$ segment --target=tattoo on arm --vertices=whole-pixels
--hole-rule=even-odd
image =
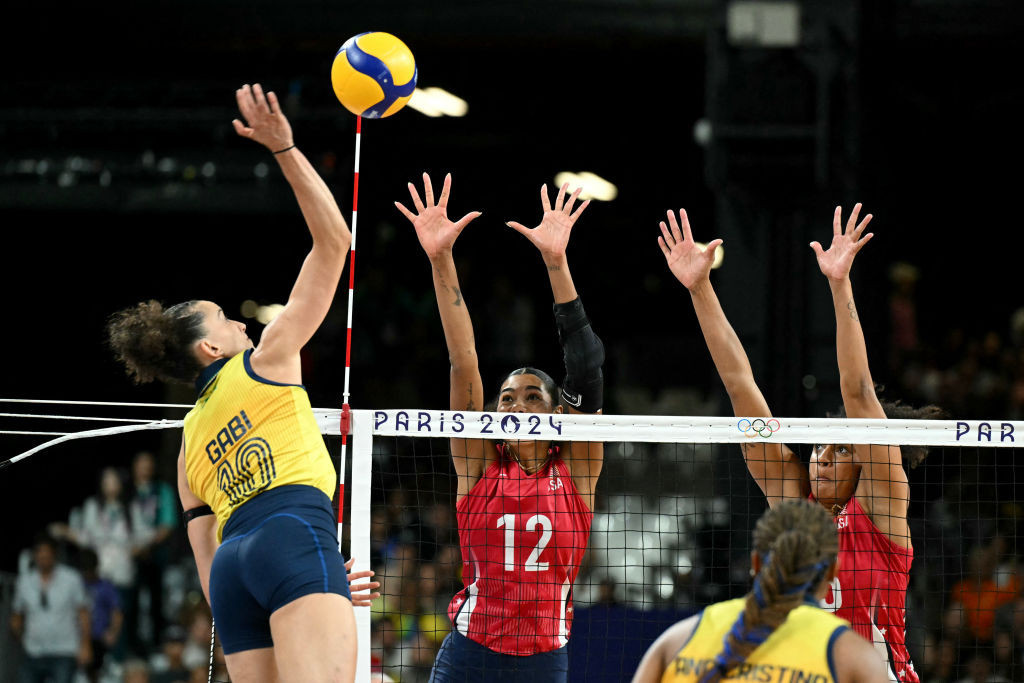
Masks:
[[[847,307],[849,311],[851,319],[855,321],[859,321],[859,320],[853,300],[852,299],[848,302]]]
[[[476,409],[475,404],[473,398],[473,388],[472,383],[470,383],[467,391],[468,397],[467,404],[465,410],[470,411],[475,411]]]
[[[452,303],[453,306],[461,306],[462,302],[462,297],[460,289],[456,287],[451,288],[455,295],[455,299]]]
[[[554,272],[562,270],[561,269],[559,265],[550,265],[546,267],[549,272]]]

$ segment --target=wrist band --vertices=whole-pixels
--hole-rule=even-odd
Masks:
[[[296,146],[297,145],[293,144],[292,145],[283,149],[273,152],[272,153],[272,154],[277,155],[295,148]]]

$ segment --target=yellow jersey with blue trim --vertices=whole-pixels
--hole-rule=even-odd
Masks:
[[[330,498],[334,495],[337,476],[314,416],[306,390],[302,385],[282,384],[262,378],[253,371],[250,360],[252,348],[229,359],[221,359],[204,369],[196,383],[199,394],[195,406],[184,418],[185,469],[188,484],[193,493],[211,507],[218,520],[218,540],[232,512],[263,491],[286,485],[309,485],[321,490]]]
[[[746,660],[729,671],[723,680],[738,680],[762,683],[834,683],[837,679],[832,655],[835,641],[849,626],[848,622],[806,602],[792,610],[784,621]],[[666,668],[661,679],[662,683],[675,683],[697,681],[714,666],[716,658],[723,649],[723,639],[731,629],[745,607],[745,597],[708,606],[701,615],[697,626],[690,638]]]

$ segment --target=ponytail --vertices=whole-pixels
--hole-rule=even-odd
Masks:
[[[786,619],[790,611],[804,603],[809,592],[813,593],[838,555],[838,538],[832,517],[822,508],[806,501],[786,501],[768,511],[760,518],[754,532],[754,548],[761,558],[761,568],[746,599],[744,609],[723,640],[723,649],[715,659],[714,664],[701,679],[701,683],[716,683],[748,658]]]
[[[108,341],[116,356],[125,366],[128,374],[137,384],[147,383],[157,379],[167,382],[191,383],[197,378],[202,368],[194,353],[193,346],[205,333],[203,314],[195,307],[195,301],[181,303],[165,310],[159,302],[150,300],[115,313],[107,323]]]

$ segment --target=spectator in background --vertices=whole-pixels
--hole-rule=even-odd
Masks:
[[[98,683],[106,654],[117,642],[123,622],[123,615],[120,605],[120,598],[118,592],[111,582],[100,577],[98,573],[98,557],[94,551],[87,548],[82,551],[80,561],[82,577],[91,605],[90,611],[92,660],[87,670],[90,681]]]
[[[123,683],[150,683],[150,674],[149,667],[145,661],[140,659],[130,659],[123,664],[122,679]]]
[[[137,653],[145,651],[140,625],[142,620],[140,594],[142,590],[146,590],[149,598],[148,607],[149,631],[154,641],[164,630],[163,576],[170,559],[169,541],[178,521],[177,503],[175,493],[167,482],[155,480],[155,460],[151,453],[144,451],[136,455],[132,464],[133,486],[133,496],[130,503],[130,517],[132,526],[133,550],[138,579],[134,585],[132,603],[137,608],[131,612],[127,628],[128,634]],[[156,644],[151,641],[144,645]]]
[[[975,547],[970,554],[970,576],[954,585],[950,597],[948,624],[955,626],[957,622],[956,616],[959,612],[961,627],[980,643],[989,644],[993,642],[996,613],[999,608],[1014,601],[1020,593],[1021,585],[1019,577],[1014,573],[997,574],[997,569],[1005,542],[998,535],[989,545]]]
[[[186,639],[186,633],[180,626],[172,625],[166,631],[163,642],[159,668],[153,677],[153,683],[189,683],[190,673],[184,662],[184,655]]]
[[[184,646],[182,656],[184,665],[189,671],[202,667],[205,673],[208,669],[212,623],[210,613],[201,607],[193,612],[187,626],[187,639]]]
[[[1024,680],[1024,598],[1018,596],[1016,600],[1000,608],[996,614],[994,647],[996,668],[1002,674],[1014,681]]]
[[[122,611],[130,617],[134,607],[132,603],[135,568],[132,556],[132,539],[128,508],[124,499],[125,490],[122,475],[115,467],[105,467],[101,473],[98,494],[85,499],[79,523],[71,525],[54,524],[50,532],[59,538],[65,538],[81,548],[88,548],[95,551],[99,559],[99,575],[113,583],[119,593]],[[122,636],[111,652],[118,661],[123,658],[125,646],[124,630]]]
[[[34,567],[18,577],[15,592],[10,625],[15,637],[23,643],[26,655],[21,672],[21,683],[71,683],[76,672],[76,664],[84,666],[91,660],[90,625],[88,597],[80,576],[72,569],[57,563],[55,542],[51,539],[41,536],[34,545]]]

